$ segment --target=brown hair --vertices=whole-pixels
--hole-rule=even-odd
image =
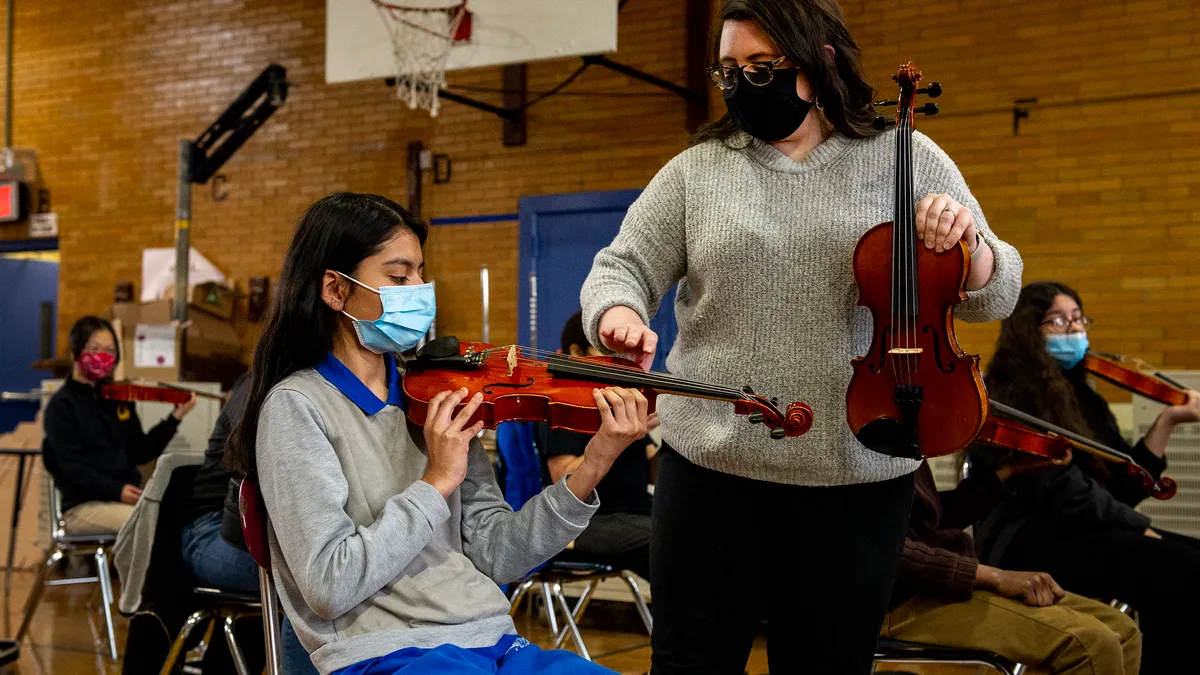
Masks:
[[[851,138],[867,138],[879,133],[873,125],[876,116],[872,104],[874,93],[863,72],[860,51],[847,29],[844,15],[836,0],[726,0],[710,40],[710,63],[718,61],[721,32],[724,22],[730,20],[749,20],[755,22],[776,44],[785,56],[804,73],[812,84],[825,116],[838,132]],[[700,128],[692,138],[692,145],[715,139],[725,142],[740,131],[727,113],[719,119]],[[834,53],[830,55],[825,45],[833,46]]]

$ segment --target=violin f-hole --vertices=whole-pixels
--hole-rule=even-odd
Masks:
[[[943,363],[941,358],[940,347],[941,342],[938,337],[937,329],[930,325],[923,326],[922,332],[933,335],[933,340],[935,363],[940,370],[945,373],[952,373],[956,368],[955,362]]]
[[[881,337],[878,341],[879,347],[879,356],[877,364],[868,365],[868,368],[872,374],[878,374],[882,372],[888,351],[887,346],[891,332],[891,325],[884,327]]]
[[[526,377],[524,383],[502,383],[504,382],[489,383],[482,388],[482,392],[488,396],[496,392],[492,389],[496,387],[505,388],[527,388],[534,385],[535,381],[533,377]]]

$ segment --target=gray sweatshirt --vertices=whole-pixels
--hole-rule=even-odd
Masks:
[[[427,466],[421,430],[407,423],[403,409],[391,405],[370,416],[313,369],[289,376],[272,390],[261,409],[257,442],[257,470],[270,521],[269,534],[276,588],[300,639],[323,674],[407,647],[432,648],[445,643],[471,649],[494,645],[505,634],[516,634],[507,599],[496,584],[514,581],[562,549],[585,528],[597,505],[580,502],[566,487],[565,479],[543,491],[515,514],[503,499],[487,456],[478,441],[472,442],[466,479],[448,500],[421,478]]]
[[[673,396],[659,398],[658,410],[665,439],[693,463],[748,478],[791,484],[821,486],[883,481],[915,471],[919,462],[877,454],[859,443],[846,425],[845,395],[852,373],[850,359],[867,354],[871,339],[870,311],[856,306],[857,290],[852,271],[852,254],[858,238],[873,225],[894,218],[895,132],[891,132],[859,141],[835,134],[799,162],[744,134],[730,141],[739,151],[714,140],[687,149],[664,166],[630,208],[614,242],[598,253],[581,293],[585,329],[593,344],[599,344],[598,323],[603,311],[620,304],[636,310],[647,323],[671,285],[680,282],[674,310],[680,333],[667,358],[667,369],[681,377],[727,386],[749,385],[758,393],[787,402],[804,401],[812,406],[816,420],[806,436],[772,441],[763,427],[749,424],[728,403]],[[956,318],[974,322],[1001,320],[1014,308],[1021,285],[1022,260],[1016,250],[992,234],[980,208],[953,161],[927,137],[916,131],[913,142],[916,199],[930,193],[947,193],[974,213],[978,229],[995,254],[995,274],[988,284],[955,309]]]

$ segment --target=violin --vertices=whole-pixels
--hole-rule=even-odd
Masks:
[[[1061,442],[1103,460],[1122,465],[1128,474],[1138,480],[1148,495],[1159,500],[1171,499],[1177,493],[1178,483],[1170,477],[1162,476],[1156,481],[1150,472],[1125,453],[1100,443],[996,401],[991,400],[991,409],[1028,426],[1033,429],[1020,429],[1021,424],[995,418],[991,418],[1007,427],[1007,432],[1016,431],[1022,432],[1019,437],[1015,434],[1006,437],[1003,433],[986,438],[981,435],[980,441],[1027,452],[1037,444],[1036,436],[1046,437],[1046,441],[1041,441],[1044,447],[1049,447],[1052,442]],[[1016,449],[1008,443],[1014,441],[1025,446]]]
[[[409,420],[419,425],[424,425],[430,400],[440,392],[466,387],[469,392],[482,392],[484,400],[467,425],[482,420],[486,429],[508,421],[541,421],[553,427],[594,435],[602,423],[593,396],[593,389],[615,386],[637,389],[648,399],[650,413],[654,411],[657,394],[669,394],[732,402],[735,414],[748,416],[749,422],[767,426],[773,439],[800,436],[812,426],[813,412],[806,403],[791,403],[781,412],[776,401],[753,393],[748,387],[740,389],[710,385],[656,372],[646,372],[628,360],[614,357],[575,357],[514,346],[497,346],[472,342],[459,342],[454,336],[444,336],[428,342],[405,366],[402,388]],[[455,412],[466,404],[460,403]]]
[[[893,78],[901,87],[897,102],[882,102],[877,105],[897,104],[894,221],[877,224],[860,237],[853,253],[853,269],[859,292],[857,304],[871,310],[874,325],[870,351],[852,361],[853,373],[847,393],[847,423],[862,445],[887,455],[914,458],[945,456],[966,447],[978,436],[987,417],[988,402],[976,355],[967,355],[958,345],[953,327],[953,307],[967,299],[965,288],[971,260],[967,245],[960,241],[941,253],[921,246],[916,234],[912,137],[914,113],[936,114],[937,106],[930,102],[917,111],[915,101],[917,94],[940,95],[941,87],[935,82],[925,89],[916,89],[922,74],[910,62],[903,64]]]
[[[221,395],[180,386],[160,382],[153,385],[130,383],[124,383],[106,384],[101,387],[101,396],[111,400],[129,402],[142,401],[157,402],[178,405],[188,402],[193,394],[197,396],[223,400]]]
[[[1070,442],[1065,438],[1038,431],[990,413],[976,441],[1050,459],[1063,459],[1071,447]]]
[[[1169,406],[1183,405],[1189,400],[1188,388],[1165,375],[1157,372],[1150,374],[1143,372],[1144,362],[1126,356],[1089,352],[1085,355],[1082,365],[1085,370],[1100,378],[1125,389]]]

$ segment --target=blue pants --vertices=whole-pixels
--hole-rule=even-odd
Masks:
[[[231,591],[250,593],[259,593],[258,565],[250,555],[226,542],[220,535],[221,523],[221,512],[214,512],[198,518],[183,529],[182,538],[182,555],[184,566],[196,584]],[[312,663],[307,652],[301,644],[288,618],[284,616],[282,623],[282,642],[281,649],[284,672],[290,675],[317,675],[318,671]]]
[[[399,650],[390,654],[358,663],[338,671],[333,675],[447,675],[485,673],[500,675],[613,675],[613,671],[585,660],[573,653],[561,650],[546,651],[513,634],[505,637],[492,647],[476,649],[465,649],[450,645],[442,645],[431,650],[411,648]]]

